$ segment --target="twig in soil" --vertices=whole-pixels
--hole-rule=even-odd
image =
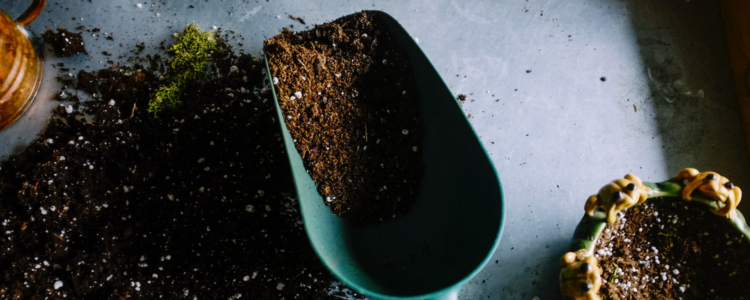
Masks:
[[[273,111],[274,110],[266,110],[266,111],[259,113],[255,115],[254,114],[254,118],[256,118],[260,116],[264,115]]]
[[[239,97],[240,96],[234,96],[232,100],[230,101],[228,105],[230,105],[234,103]]]
[[[618,273],[621,269],[618,267],[612,274],[610,277],[610,278],[609,282],[613,282],[619,277]]]
[[[110,86],[109,91],[111,91],[115,84],[118,82],[120,78],[117,78],[114,83]]]
[[[669,237],[667,238],[676,237],[676,235],[671,233],[666,233],[660,232],[657,234],[664,236]]]
[[[304,274],[304,270],[290,280],[288,281],[291,282],[293,281],[301,275]]]
[[[297,59],[297,60],[300,64],[300,65],[303,69],[309,73],[311,72],[306,68],[305,63],[304,64],[301,60]]]
[[[136,105],[135,102],[132,110],[131,115],[128,119],[132,118],[134,115],[134,113],[137,108],[136,109]]]

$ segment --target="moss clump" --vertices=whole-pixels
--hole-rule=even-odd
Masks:
[[[168,82],[156,90],[150,97],[148,112],[153,113],[155,117],[161,111],[167,109],[173,109],[179,106],[183,102],[179,99],[186,85],[196,81],[206,72],[211,61],[211,53],[216,47],[216,43],[213,31],[203,32],[196,24],[191,24],[186,26],[183,32],[177,35],[177,42],[170,47],[169,53],[173,58],[169,65],[167,73]]]

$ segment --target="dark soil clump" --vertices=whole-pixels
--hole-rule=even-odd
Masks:
[[[418,147],[421,134],[421,124],[413,72],[405,54],[396,48],[383,24],[375,17],[363,12],[321,25],[309,31],[295,32],[286,29],[279,35],[266,41],[265,48],[286,124],[309,173],[317,185],[318,190],[334,213],[353,223],[367,223],[380,221],[405,213],[416,197],[416,189],[422,170],[421,151]]]
[[[63,28],[57,27],[57,33],[54,33],[51,29],[47,28],[45,32],[41,35],[46,42],[52,46],[57,56],[68,57],[81,53],[87,54],[82,36],[78,33],[70,32]]]
[[[462,106],[466,100],[466,98],[467,98],[465,94],[459,94],[457,97],[458,101],[459,99],[459,104]]]
[[[24,151],[0,163],[0,299],[240,299],[326,299],[352,293],[339,286],[316,257],[305,235],[295,199],[288,165],[268,89],[263,87],[262,63],[249,55],[236,56],[219,38],[219,50],[214,53],[214,68],[204,81],[187,87],[183,95],[184,105],[175,111],[163,112],[156,119],[147,110],[150,92],[159,85],[158,74],[145,66],[114,67],[96,72],[80,72],[79,84],[97,95],[82,104],[81,112],[63,104],[54,114],[48,126],[38,139]],[[236,66],[239,72],[229,73],[230,66]],[[85,120],[83,112],[94,117]]]
[[[608,225],[598,242],[595,252],[603,271],[602,277],[603,283],[600,293],[604,299],[749,299],[750,287],[746,282],[750,275],[750,247],[744,237],[723,217],[716,216],[704,205],[679,199],[664,198],[651,200],[642,205],[629,208],[615,224]]]
[[[77,76],[77,87],[82,90],[90,94],[96,94],[97,89],[98,79],[96,75],[90,72],[84,71],[85,70],[80,70]]]

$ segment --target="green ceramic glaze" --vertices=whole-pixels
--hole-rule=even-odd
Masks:
[[[584,214],[574,233],[572,242],[569,250],[574,252],[585,248],[590,255],[595,247],[595,243],[598,239],[606,226],[606,214],[601,211],[596,211],[593,216]],[[648,198],[671,197],[682,198],[682,191],[685,186],[682,184],[670,181],[656,183],[644,182],[643,184],[651,189]],[[737,215],[734,219],[726,218],[735,228],[743,234],[745,239],[750,243],[750,229],[747,224],[745,219],[741,212],[736,211]],[[716,201],[705,196],[696,190],[692,195],[693,200],[691,201],[703,204],[713,211],[718,209]]]
[[[307,234],[316,253],[329,270],[345,284],[360,293],[377,299],[456,299],[461,287],[481,270],[497,247],[502,230],[504,215],[502,188],[492,162],[453,95],[430,62],[410,36],[391,16],[379,11],[367,11],[385,22],[393,40],[408,56],[415,74],[420,104],[423,136],[418,148],[423,149],[424,175],[418,188],[418,198],[408,213],[377,225],[362,227],[352,226],[330,212],[305,169],[302,160],[286,127],[274,92],[277,114],[291,167]],[[272,75],[267,67],[270,81]]]

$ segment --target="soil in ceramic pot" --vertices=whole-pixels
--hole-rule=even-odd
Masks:
[[[265,46],[276,90],[288,129],[311,177],[316,183],[318,190],[334,213],[353,223],[367,223],[381,221],[406,212],[416,196],[417,184],[422,171],[421,150],[418,146],[421,134],[418,105],[413,72],[405,54],[396,48],[386,28],[377,18],[363,12],[320,25],[309,31],[295,32],[285,29],[282,34],[268,40]]]
[[[595,254],[603,270],[602,279],[604,283],[600,291],[602,299],[749,299],[750,287],[746,280],[750,277],[750,246],[741,234],[723,217],[716,216],[702,204],[675,198],[650,199],[642,205],[630,208],[622,213],[616,224],[608,225],[597,243]]]
[[[293,184],[270,94],[263,87],[263,62],[246,55],[237,56],[219,39],[219,47],[214,53],[214,68],[204,81],[188,87],[183,96],[184,105],[175,112],[161,112],[158,118],[147,112],[150,91],[159,85],[158,75],[150,71],[163,65],[157,61],[149,66],[114,67],[84,74],[86,88],[96,91],[97,97],[81,104],[62,103],[39,138],[20,154],[8,157],[0,165],[0,299],[315,299],[346,298],[353,294],[338,284],[316,257],[304,232],[293,191]],[[86,121],[80,111],[94,117]]]

